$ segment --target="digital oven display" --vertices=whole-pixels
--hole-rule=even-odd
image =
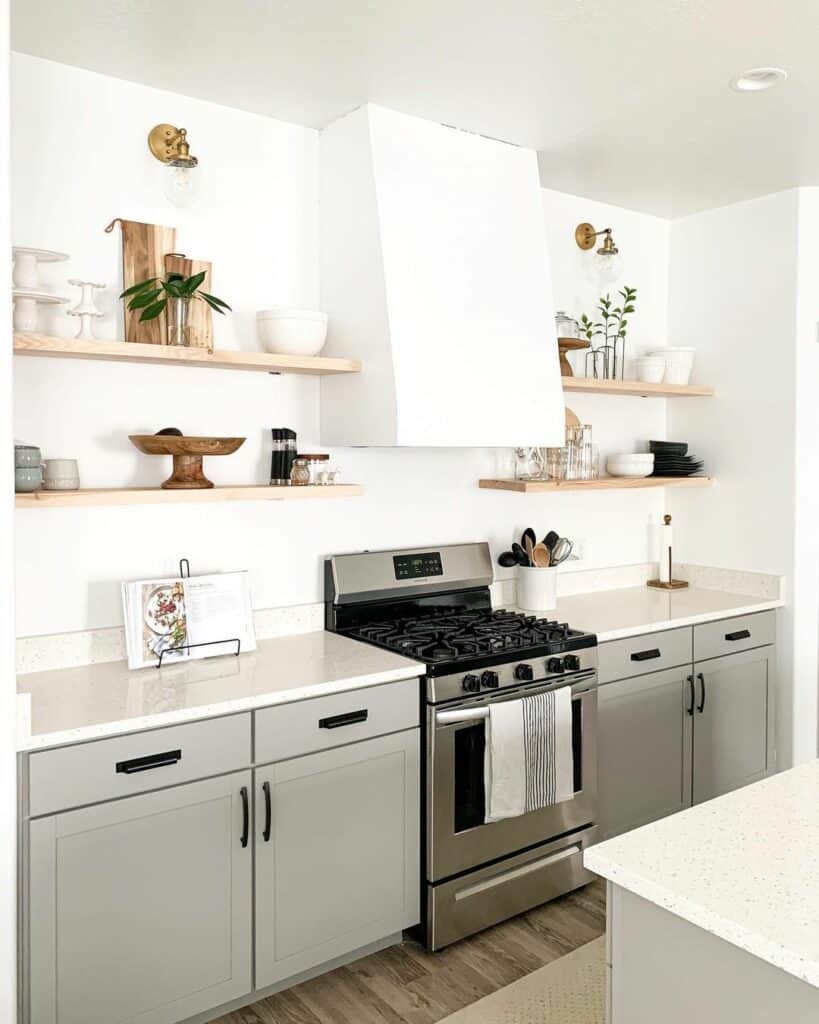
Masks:
[[[393,556],[394,567],[396,580],[407,580],[439,576],[443,575],[441,556],[439,552]]]

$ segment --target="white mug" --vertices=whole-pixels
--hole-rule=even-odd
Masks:
[[[76,459],[64,459],[46,459],[43,464],[43,488],[49,490],[77,490],[80,486],[80,481],[78,463]]]

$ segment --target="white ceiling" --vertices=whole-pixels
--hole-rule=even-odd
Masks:
[[[70,0],[12,0],[12,46],[16,50],[317,128],[367,100],[540,150],[543,183],[547,186],[670,217],[797,185],[819,183],[819,57],[819,4],[810,0],[472,0]],[[728,88],[732,75],[756,65],[784,66],[790,79],[769,92],[746,94]]]

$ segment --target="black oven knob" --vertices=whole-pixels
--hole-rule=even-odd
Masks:
[[[579,671],[581,668],[580,658],[576,655],[570,654],[565,656],[564,663],[566,670],[573,671]]]
[[[532,681],[534,674],[533,669],[531,665],[522,662],[515,667],[514,674],[515,679],[521,681]]]
[[[475,692],[480,690],[480,680],[478,676],[473,674],[467,674],[462,681],[462,688],[466,691]]]
[[[547,672],[551,674],[559,674],[564,672],[564,663],[561,658],[553,657],[548,659],[546,666]]]
[[[499,684],[498,672],[488,670],[481,673],[481,685],[486,688],[498,688]]]

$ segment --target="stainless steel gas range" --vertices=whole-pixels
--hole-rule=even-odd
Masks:
[[[596,637],[535,616],[492,609],[489,587],[494,574],[487,543],[336,555],[325,562],[326,628],[426,663],[421,695],[424,736],[424,785],[422,875],[423,938],[429,948],[436,949],[594,880],[582,865],[582,850],[597,837],[597,765],[596,761],[597,667]],[[513,818],[486,823],[484,796],[484,723],[491,703],[571,686],[574,795],[570,800]]]

